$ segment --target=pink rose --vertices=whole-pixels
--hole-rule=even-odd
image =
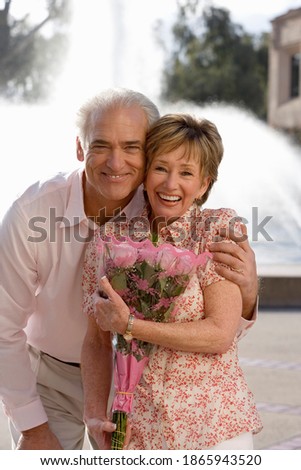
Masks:
[[[139,250],[139,259],[142,260],[143,260],[151,266],[155,266],[156,265],[157,255],[158,254],[156,249],[153,245],[151,248],[148,244],[148,246],[145,246],[140,249]]]
[[[177,249],[171,245],[165,244],[167,245],[161,245],[161,250],[158,252],[157,257],[157,262],[164,271],[168,271],[172,268],[176,261],[178,256]]]
[[[194,263],[196,258],[193,252],[187,252],[182,254],[177,258],[177,261],[175,267],[175,271],[180,275],[184,275],[192,273],[195,269],[195,267]]]
[[[131,246],[126,243],[122,243],[118,244],[109,244],[109,249],[110,255],[109,253],[110,258],[116,266],[120,267],[125,268],[132,266],[136,263],[138,257],[138,253],[137,249]]]

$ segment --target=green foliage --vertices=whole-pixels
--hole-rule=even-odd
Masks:
[[[234,104],[251,109],[259,118],[266,119],[266,105],[268,42],[268,34],[263,34],[259,39],[245,32],[241,26],[231,22],[230,14],[228,10],[211,6],[204,9],[201,15],[197,13],[199,1],[194,1],[186,1],[185,5],[179,6],[178,17],[172,31],[173,39],[173,49],[163,72],[162,98],[171,101],[186,100],[202,104],[213,102],[222,102]]]
[[[16,101],[34,102],[44,100],[50,96],[54,84],[62,68],[68,47],[67,26],[70,16],[70,0],[45,0],[46,13],[44,19],[38,24],[32,25],[29,20],[29,14],[19,20],[14,19],[10,14],[10,7],[14,0],[8,0],[4,10],[0,11],[0,95],[5,98]]]

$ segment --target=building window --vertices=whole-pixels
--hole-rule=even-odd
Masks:
[[[291,58],[291,88],[290,92],[291,94],[291,98],[298,97],[300,94],[300,84],[299,86],[300,78],[300,70],[301,54],[299,53],[295,53]]]

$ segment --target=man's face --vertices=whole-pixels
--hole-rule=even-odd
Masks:
[[[124,207],[131,199],[135,191],[143,180],[145,168],[144,145],[147,126],[147,120],[143,111],[137,105],[130,108],[118,108],[110,109],[102,113],[95,123],[94,127],[90,130],[88,147],[79,159],[85,161],[85,172],[86,176],[85,191],[85,205],[101,208],[106,207],[109,212],[119,207]]]

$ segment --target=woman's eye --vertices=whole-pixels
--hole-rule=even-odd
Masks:
[[[155,169],[156,171],[160,171],[163,172],[167,171],[164,167],[160,166],[156,166]]]
[[[191,172],[187,171],[183,171],[182,174],[184,176],[193,176],[193,174]]]

